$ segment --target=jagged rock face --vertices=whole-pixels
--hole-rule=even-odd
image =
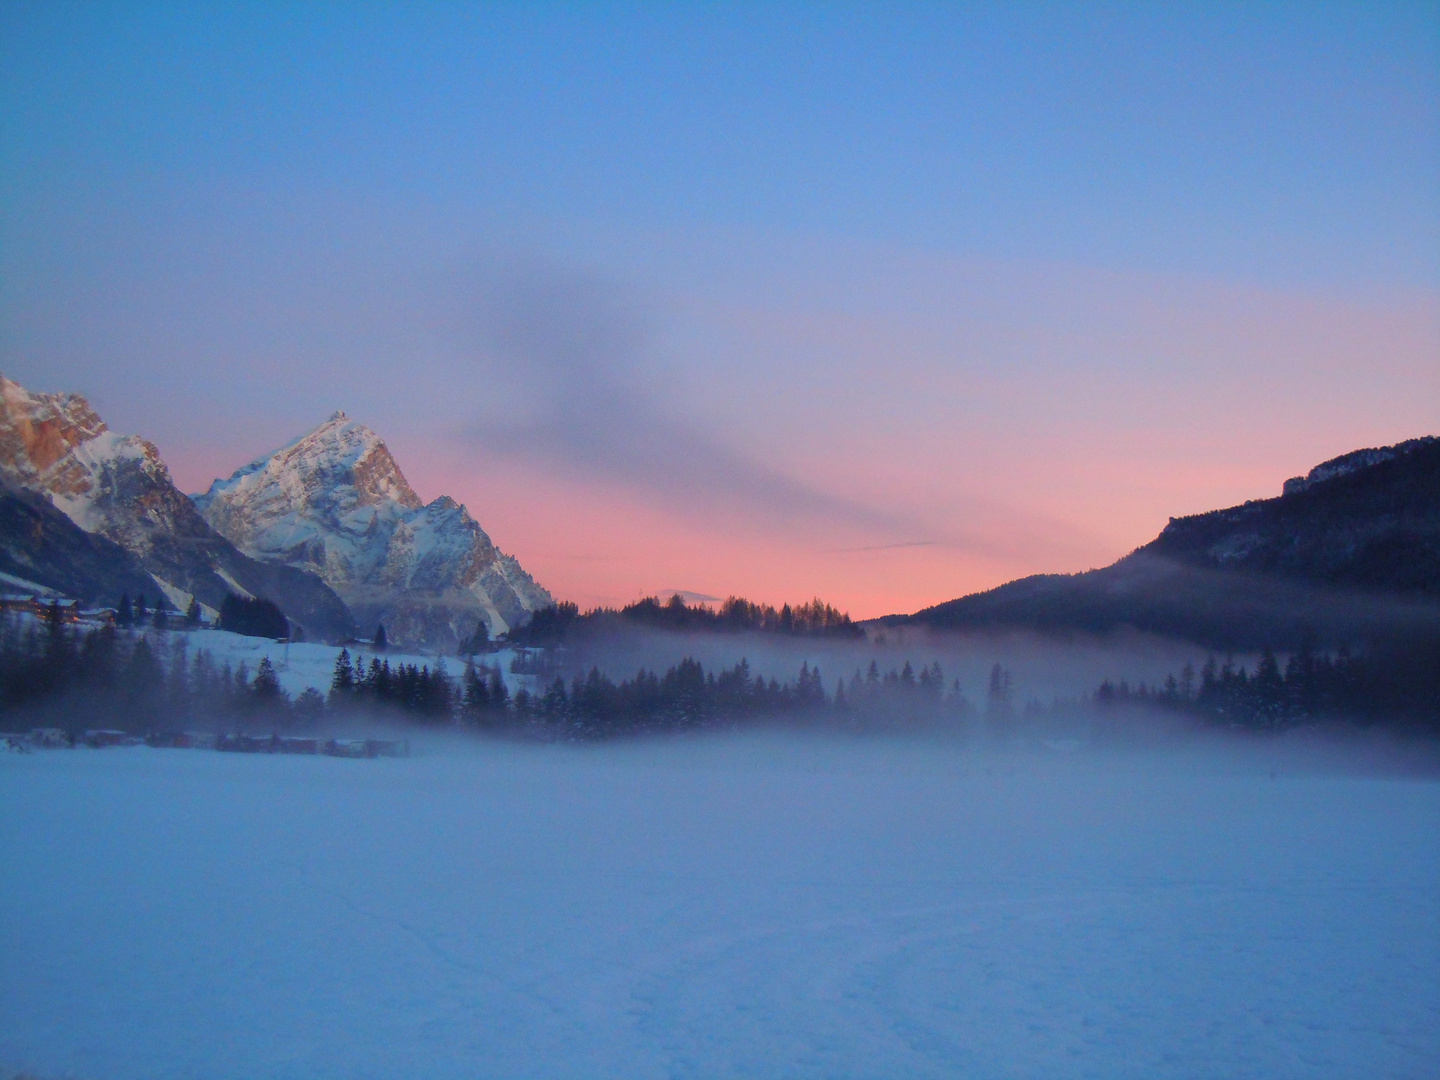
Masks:
[[[34,394],[0,375],[0,474],[17,486],[42,495],[86,532],[105,537],[136,557],[170,604],[182,608],[193,595],[203,606],[218,609],[228,591],[274,599],[289,617],[315,637],[343,637],[354,630],[350,615],[337,595],[317,578],[282,567],[264,566],[244,555],[207,523],[191,500],[175,486],[155,445],[137,436],[122,436],[110,431],[84,398],[73,394]]]
[[[503,632],[554,601],[513,558],[499,551],[463,506],[443,496],[425,506],[409,485],[383,441],[367,427],[338,412],[318,428],[293,443],[217,482],[194,501],[210,524],[253,557],[316,572],[346,600],[363,628],[383,622],[392,643],[448,650],[474,630],[477,619],[485,619],[492,634]]]
[[[84,398],[73,394],[32,394],[16,383],[0,375],[0,471],[19,485],[48,495],[55,506],[86,531],[101,534],[130,549],[147,547],[151,531],[170,529],[190,516],[154,444],[135,436],[120,436],[110,431]]]
[[[0,468],[8,475],[23,479],[26,483],[56,491],[77,493],[87,487],[84,467],[71,457],[77,447],[106,433],[106,426],[83,398],[75,395],[33,395],[16,383],[0,375]]]

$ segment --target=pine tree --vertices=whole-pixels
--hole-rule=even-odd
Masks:
[[[363,676],[357,679],[357,690],[364,696],[372,700],[379,700],[382,696],[380,687],[381,679],[381,666],[378,657],[373,657]]]
[[[276,705],[282,700],[283,693],[273,664],[267,654],[260,661],[251,688],[252,693],[257,702],[266,705]]]
[[[192,596],[189,602],[185,615],[185,619],[186,625],[192,629],[198,627],[201,621],[201,609],[196,598]]]
[[[313,687],[308,687],[296,700],[294,704],[294,710],[298,718],[307,725],[313,724],[323,716],[326,705],[326,699]]]
[[[342,649],[335,662],[329,694],[329,700],[332,708],[348,704],[354,695],[356,687],[355,678],[351,666],[351,658],[347,649]]]
[[[1012,681],[1010,673],[997,662],[991,670],[987,692],[986,715],[993,721],[1005,721],[1013,718],[1012,690]]]
[[[377,625],[374,640],[374,648],[378,651],[385,651],[388,647],[388,640],[384,624]]]
[[[946,699],[946,703],[952,711],[962,714],[968,713],[970,706],[958,679],[952,681],[951,689]]]
[[[509,691],[501,672],[497,669],[491,669],[488,681],[488,695],[491,708],[496,711],[503,713],[509,706]]]
[[[1262,726],[1274,726],[1279,723],[1284,703],[1284,684],[1275,654],[1267,645],[1262,651],[1262,655],[1251,684],[1251,696],[1257,720]]]
[[[479,653],[488,652],[490,639],[488,624],[484,618],[480,618],[472,635],[461,643],[459,651],[460,656],[469,656]]]
[[[467,721],[471,723],[479,723],[490,705],[488,691],[484,681],[480,676],[473,662],[467,661],[462,681],[463,693],[461,707]]]
[[[127,628],[134,624],[134,615],[130,599],[127,594],[122,594],[115,618],[115,625]]]

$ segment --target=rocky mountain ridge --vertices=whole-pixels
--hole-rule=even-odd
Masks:
[[[371,429],[338,411],[308,434],[220,479],[194,501],[210,525],[254,558],[316,573],[344,599],[364,629],[384,623],[391,643],[450,652],[483,619],[492,635],[504,632],[554,602],[514,558],[500,551],[463,505],[444,495],[425,505],[408,483],[384,441]]]
[[[176,487],[153,442],[112,432],[81,395],[34,393],[0,375],[0,474],[11,486],[42,497],[83,532],[104,538],[129,554],[154,584],[153,598],[162,595],[171,606],[183,609],[193,597],[213,613],[229,592],[275,600],[298,626],[313,637],[337,639],[353,635],[354,623],[341,599],[317,577],[285,566],[267,565],[244,555],[206,522],[192,501]],[[7,520],[12,528],[42,529],[54,545],[63,531],[49,515],[36,516],[33,502],[29,511],[14,504]],[[88,598],[114,603],[107,586],[71,567]],[[5,533],[0,541],[21,556],[38,542],[35,535]],[[133,580],[134,565],[113,569]]]

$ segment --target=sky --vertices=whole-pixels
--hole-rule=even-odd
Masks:
[[[590,607],[675,590],[778,602],[821,596],[861,617],[912,610],[1024,575],[1102,566],[1153,538],[1169,518],[1278,494],[1282,481],[1342,452],[1440,431],[1440,4],[572,5],[349,4],[111,5],[11,2],[0,7],[0,370],[33,390],[84,392],[114,429],[153,439],[183,489],[196,491],[343,410],[381,433],[422,498],[453,495],[554,594]]]

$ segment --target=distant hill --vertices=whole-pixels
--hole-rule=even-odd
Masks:
[[[1108,567],[1074,575],[1037,575],[883,622],[971,630],[1018,628],[1060,632],[1107,632],[1127,626],[1223,648],[1294,647],[1307,638],[1331,646],[1370,638],[1440,630],[1440,439],[1426,437],[1389,447],[1356,451],[1317,466],[1307,477],[1288,481],[1281,496],[1171,521],[1158,538]]]

